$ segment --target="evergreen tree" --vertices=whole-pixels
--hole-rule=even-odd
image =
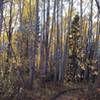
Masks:
[[[71,24],[71,32],[69,34],[69,76],[71,77],[69,77],[72,81],[75,77],[76,73],[79,66],[80,58],[80,51],[81,47],[80,49],[81,41],[81,34],[79,32],[79,26],[80,28],[79,21],[79,15],[78,14],[76,15],[75,16]]]

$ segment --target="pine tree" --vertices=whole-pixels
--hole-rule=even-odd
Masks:
[[[70,77],[69,77],[72,81],[75,77],[76,73],[79,66],[78,63],[79,65],[80,59],[80,54],[79,54],[81,42],[81,36],[79,32],[79,26],[80,28],[79,21],[79,15],[78,14],[76,15],[75,16],[71,24],[71,32],[69,34],[69,73]]]

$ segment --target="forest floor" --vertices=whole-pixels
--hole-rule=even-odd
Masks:
[[[20,88],[19,91],[20,91],[18,95],[17,95],[11,100],[100,100],[100,91],[97,92],[93,87],[88,85],[85,83],[74,83],[70,82],[65,84],[57,83],[56,84],[51,82],[43,84],[44,83],[37,84],[37,82],[35,83],[34,81],[34,86],[33,86],[34,88],[30,90],[24,88]]]
[[[27,91],[26,89],[26,93],[29,98],[23,100],[100,100],[100,91],[98,92],[94,90],[90,85],[90,88],[87,84],[83,83],[78,83],[76,84],[71,82],[61,85],[63,84],[57,83],[55,84],[51,82],[52,83],[47,83],[45,84],[41,87],[35,86],[35,89],[30,91]]]
[[[24,88],[22,84],[21,85],[19,81],[15,82],[14,85],[13,92],[6,94],[8,93],[5,93],[1,94],[0,99],[1,100],[100,100],[100,88],[97,92],[96,88],[92,87],[94,86],[86,82],[76,82],[78,83],[72,82],[66,82],[65,84],[50,82],[44,83],[39,80],[35,80],[33,84],[33,88],[32,89]]]

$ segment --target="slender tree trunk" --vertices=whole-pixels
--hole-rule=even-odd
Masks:
[[[48,41],[49,37],[49,30],[50,18],[49,20],[50,12],[50,0],[48,0],[47,5],[47,17],[46,24],[46,28],[45,41],[45,64],[43,70],[43,74],[46,75],[48,71],[48,67],[49,53],[49,46],[47,45],[49,45]]]
[[[59,73],[59,80],[62,81],[64,80],[64,76],[63,78],[64,74],[63,76],[64,72],[64,66],[62,66],[62,62],[63,56],[62,57],[63,51],[63,45],[62,47],[63,43],[62,45],[63,32],[63,0],[61,0],[61,11],[60,9],[61,13],[60,11],[61,15],[60,18],[61,16],[61,27],[60,36],[61,38],[60,43],[61,41],[60,46],[60,63],[59,68],[60,66]]]
[[[7,62],[9,62],[9,58],[10,58],[12,54],[11,55],[12,51],[11,53],[11,48],[12,36],[12,31],[13,33],[12,26],[12,6],[13,2],[11,0],[10,3],[10,13],[9,11],[10,15],[9,19],[10,17],[9,22],[9,26],[7,35],[8,37],[8,44],[7,57]]]
[[[97,19],[97,26],[96,30],[97,28],[96,34],[96,38],[95,51],[95,55],[97,62],[96,63],[96,67],[100,73],[100,67],[99,69],[100,63],[100,59],[99,46],[99,41],[100,29],[100,18],[99,20],[100,14],[98,10]]]
[[[98,10],[98,13],[100,13],[100,1],[99,0],[95,0]]]
[[[1,39],[2,37],[1,36],[3,24],[3,0],[0,0],[0,48],[2,48],[2,43],[4,45],[3,41]],[[3,78],[4,74],[3,67],[4,61],[5,60],[2,60],[2,66],[0,70],[2,72],[0,73]],[[3,59],[5,58],[1,58]],[[0,55],[1,55],[1,54],[0,53]]]
[[[22,21],[23,9],[23,5],[22,7],[23,3],[23,0],[20,0],[19,3],[19,14],[20,26],[20,32],[22,29]]]
[[[86,49],[86,56],[89,61],[89,64],[93,58],[93,53],[91,56],[91,52],[93,48],[91,48],[91,45],[93,45],[93,37],[92,39],[93,35],[93,30],[92,32],[93,26],[93,20],[92,22],[93,18],[92,20],[93,16],[93,0],[91,0],[90,14],[89,19],[89,24],[88,35],[88,39]],[[90,69],[87,65],[87,67],[84,73],[84,77],[87,81],[89,79],[90,73]],[[91,65],[90,64],[90,66],[91,66]]]
[[[46,34],[45,29],[46,25],[45,24],[45,20],[46,20],[45,16],[45,12],[46,8],[45,10],[46,6],[45,8],[46,4],[46,1],[44,0],[43,3],[43,31],[41,31],[41,35],[40,46],[40,62],[41,74],[43,74],[43,72],[44,68],[43,70],[44,64],[44,59],[45,61],[44,54],[44,50],[45,44],[44,46],[45,36],[45,32]]]
[[[55,18],[56,6],[56,0],[54,1],[53,14],[52,19],[51,30],[50,41],[49,48],[51,46],[51,50],[50,59],[50,65],[51,63],[50,67],[50,71],[55,70],[53,69],[54,59],[54,55],[53,54],[54,50],[52,50],[53,47],[54,49],[54,46],[53,39],[52,39],[55,33],[55,24],[56,26]],[[52,42],[52,43],[51,44],[51,42]]]
[[[60,46],[59,48],[60,44],[60,38],[59,34],[60,36],[59,23],[59,0],[57,0],[57,14],[56,18],[57,22],[56,25],[57,23],[57,32],[56,36],[57,34],[56,38],[57,36],[56,45],[56,50],[55,48],[56,52],[56,65],[55,76],[55,80],[56,82],[59,78],[59,70],[62,70],[60,69],[59,68],[59,62],[60,50]]]
[[[31,44],[30,49],[29,53],[30,51],[29,57],[30,55],[30,60],[32,60],[32,62],[30,63],[29,70],[30,68],[29,75],[29,79],[30,77],[29,82],[30,88],[32,88],[34,76],[35,72],[34,74],[35,70],[36,60],[36,58],[37,43],[37,39],[39,32],[39,0],[36,0],[36,11],[35,24],[35,31],[34,35],[33,46]],[[31,1],[30,0],[30,2],[31,2]],[[31,14],[30,13],[30,15],[31,15]]]
[[[34,75],[34,70],[33,57],[33,45],[32,41],[33,43],[32,39],[30,39],[29,44],[29,49],[28,47],[29,53],[28,52],[29,56],[29,87],[32,88]],[[31,25],[30,29],[31,27],[31,33],[32,31],[32,17],[31,4],[32,3],[31,0],[29,1],[30,11],[30,27]]]
[[[83,55],[83,49],[84,49],[83,46],[83,34],[82,25],[83,27],[82,23],[83,25],[82,21],[83,23],[82,18],[83,12],[82,7],[83,9],[82,0],[80,0],[80,28],[81,40],[81,46],[80,44],[81,48],[81,52],[80,50],[81,54],[80,56],[81,56],[80,58],[81,58],[80,62],[82,66],[83,64],[86,62],[83,62],[83,56],[82,56],[81,55]],[[83,70],[81,65],[80,67],[79,65],[78,71],[79,69],[80,77],[84,76],[83,75],[83,72],[82,74]]]
[[[17,70],[17,74],[19,78],[23,83],[23,85],[25,85],[25,81],[23,75],[22,66],[16,66],[18,67]],[[21,32],[22,26],[22,8],[23,8],[22,4],[22,0],[20,0],[18,6],[19,4],[19,16],[20,22],[19,20],[20,23],[20,25],[19,28]],[[17,59],[15,55],[15,59],[17,63]],[[21,56],[20,55],[20,57],[21,57]]]
[[[82,6],[83,8],[82,4],[82,0],[80,0],[80,33],[82,37],[81,38],[81,45],[82,47],[83,38],[82,34],[83,36],[82,25],[82,21],[83,23],[82,18],[83,15]]]
[[[2,29],[3,17],[3,0],[0,0],[0,34],[1,36]]]
[[[69,48],[68,39],[71,27],[72,14],[73,4],[73,0],[71,0],[71,4],[69,1],[68,15],[68,30],[67,35],[64,46],[64,51],[62,61],[62,66],[64,67],[63,70],[63,74],[62,79],[64,79],[65,71],[65,66],[69,67],[68,66],[69,61],[68,63],[69,53]]]

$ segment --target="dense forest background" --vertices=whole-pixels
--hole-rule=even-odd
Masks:
[[[99,100],[100,98],[100,1],[98,0],[0,0],[0,100]]]

